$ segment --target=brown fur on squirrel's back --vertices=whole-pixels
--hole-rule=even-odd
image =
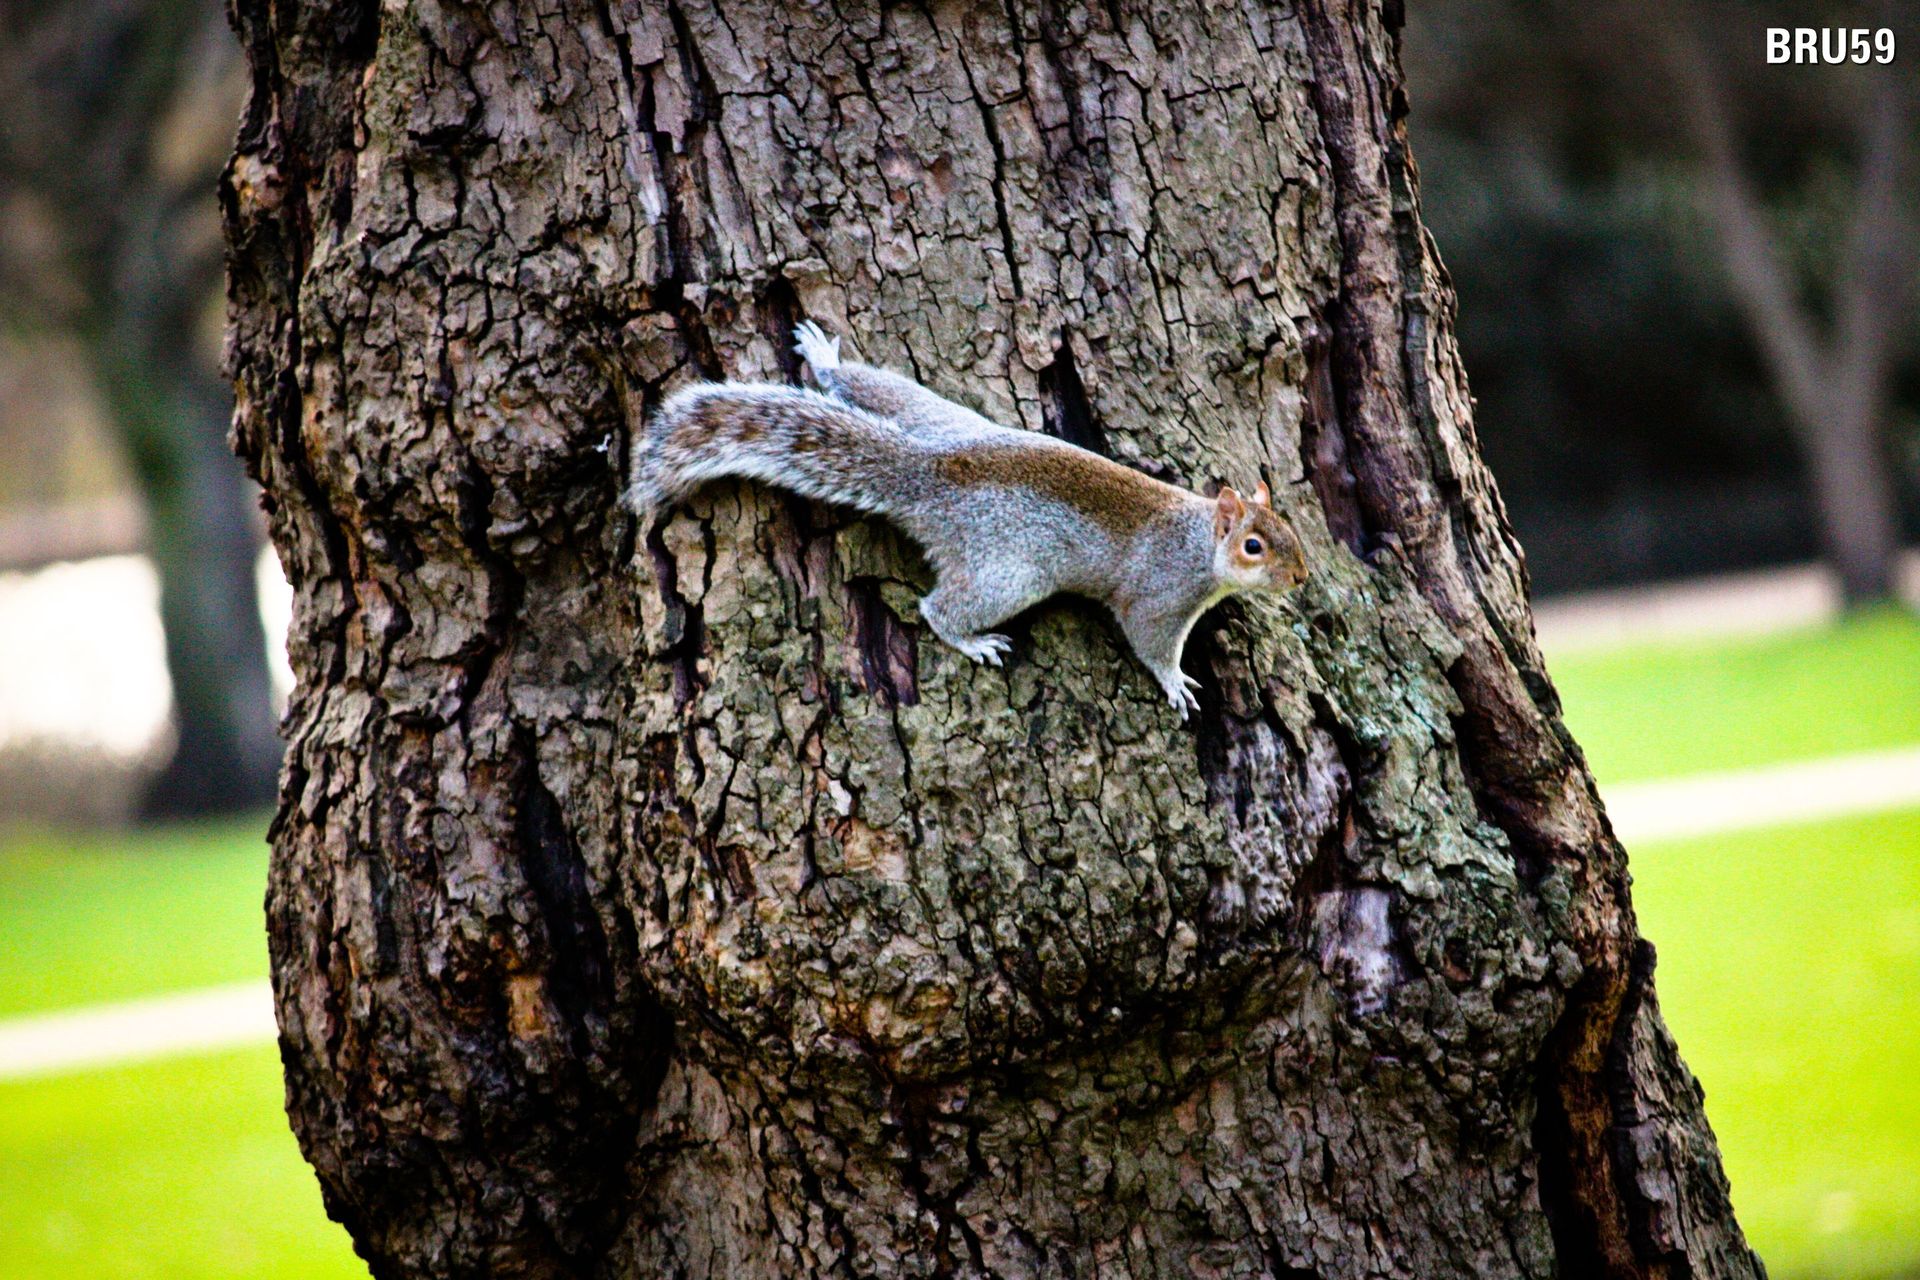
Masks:
[[[971,444],[967,449],[940,453],[933,461],[937,476],[960,489],[993,486],[1029,490],[1079,510],[1114,534],[1130,535],[1159,514],[1177,509],[1190,498],[1186,492],[1090,452],[1040,436],[1030,440],[1016,438]]]

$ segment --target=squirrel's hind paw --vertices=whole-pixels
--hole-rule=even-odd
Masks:
[[[840,339],[836,336],[829,337],[814,321],[803,321],[794,328],[795,350],[818,374],[836,369],[840,363]]]

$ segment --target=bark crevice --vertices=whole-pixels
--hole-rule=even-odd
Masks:
[[[1039,372],[1038,383],[1041,397],[1043,429],[1050,435],[1103,456],[1111,455],[1100,420],[1093,408],[1074,362],[1071,333],[1063,330],[1052,361]]]

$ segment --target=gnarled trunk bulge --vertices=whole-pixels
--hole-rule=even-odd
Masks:
[[[255,87],[226,185],[239,443],[265,488],[297,597],[290,741],[268,903],[291,1115],[329,1203],[382,1276],[1753,1276],[1696,1088],[1660,1022],[1616,844],[1534,647],[1522,561],[1474,443],[1445,275],[1420,225],[1397,60],[1398,5],[823,5],[746,0],[481,6],[241,3]],[[1062,602],[1024,618],[1006,671],[977,667],[925,635],[912,607],[927,570],[887,527],[747,484],[712,485],[649,533],[616,504],[629,443],[651,405],[689,379],[798,377],[787,334],[805,317],[957,400],[1190,486],[1267,481],[1307,541],[1311,580],[1282,603],[1228,603],[1206,618],[1186,654],[1204,705],[1186,728],[1104,618]]]

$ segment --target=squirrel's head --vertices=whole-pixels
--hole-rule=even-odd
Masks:
[[[1272,509],[1269,488],[1263,480],[1249,502],[1230,487],[1221,490],[1216,500],[1214,518],[1215,552],[1214,573],[1223,585],[1238,590],[1285,590],[1297,585],[1307,577],[1303,546],[1289,523]]]

